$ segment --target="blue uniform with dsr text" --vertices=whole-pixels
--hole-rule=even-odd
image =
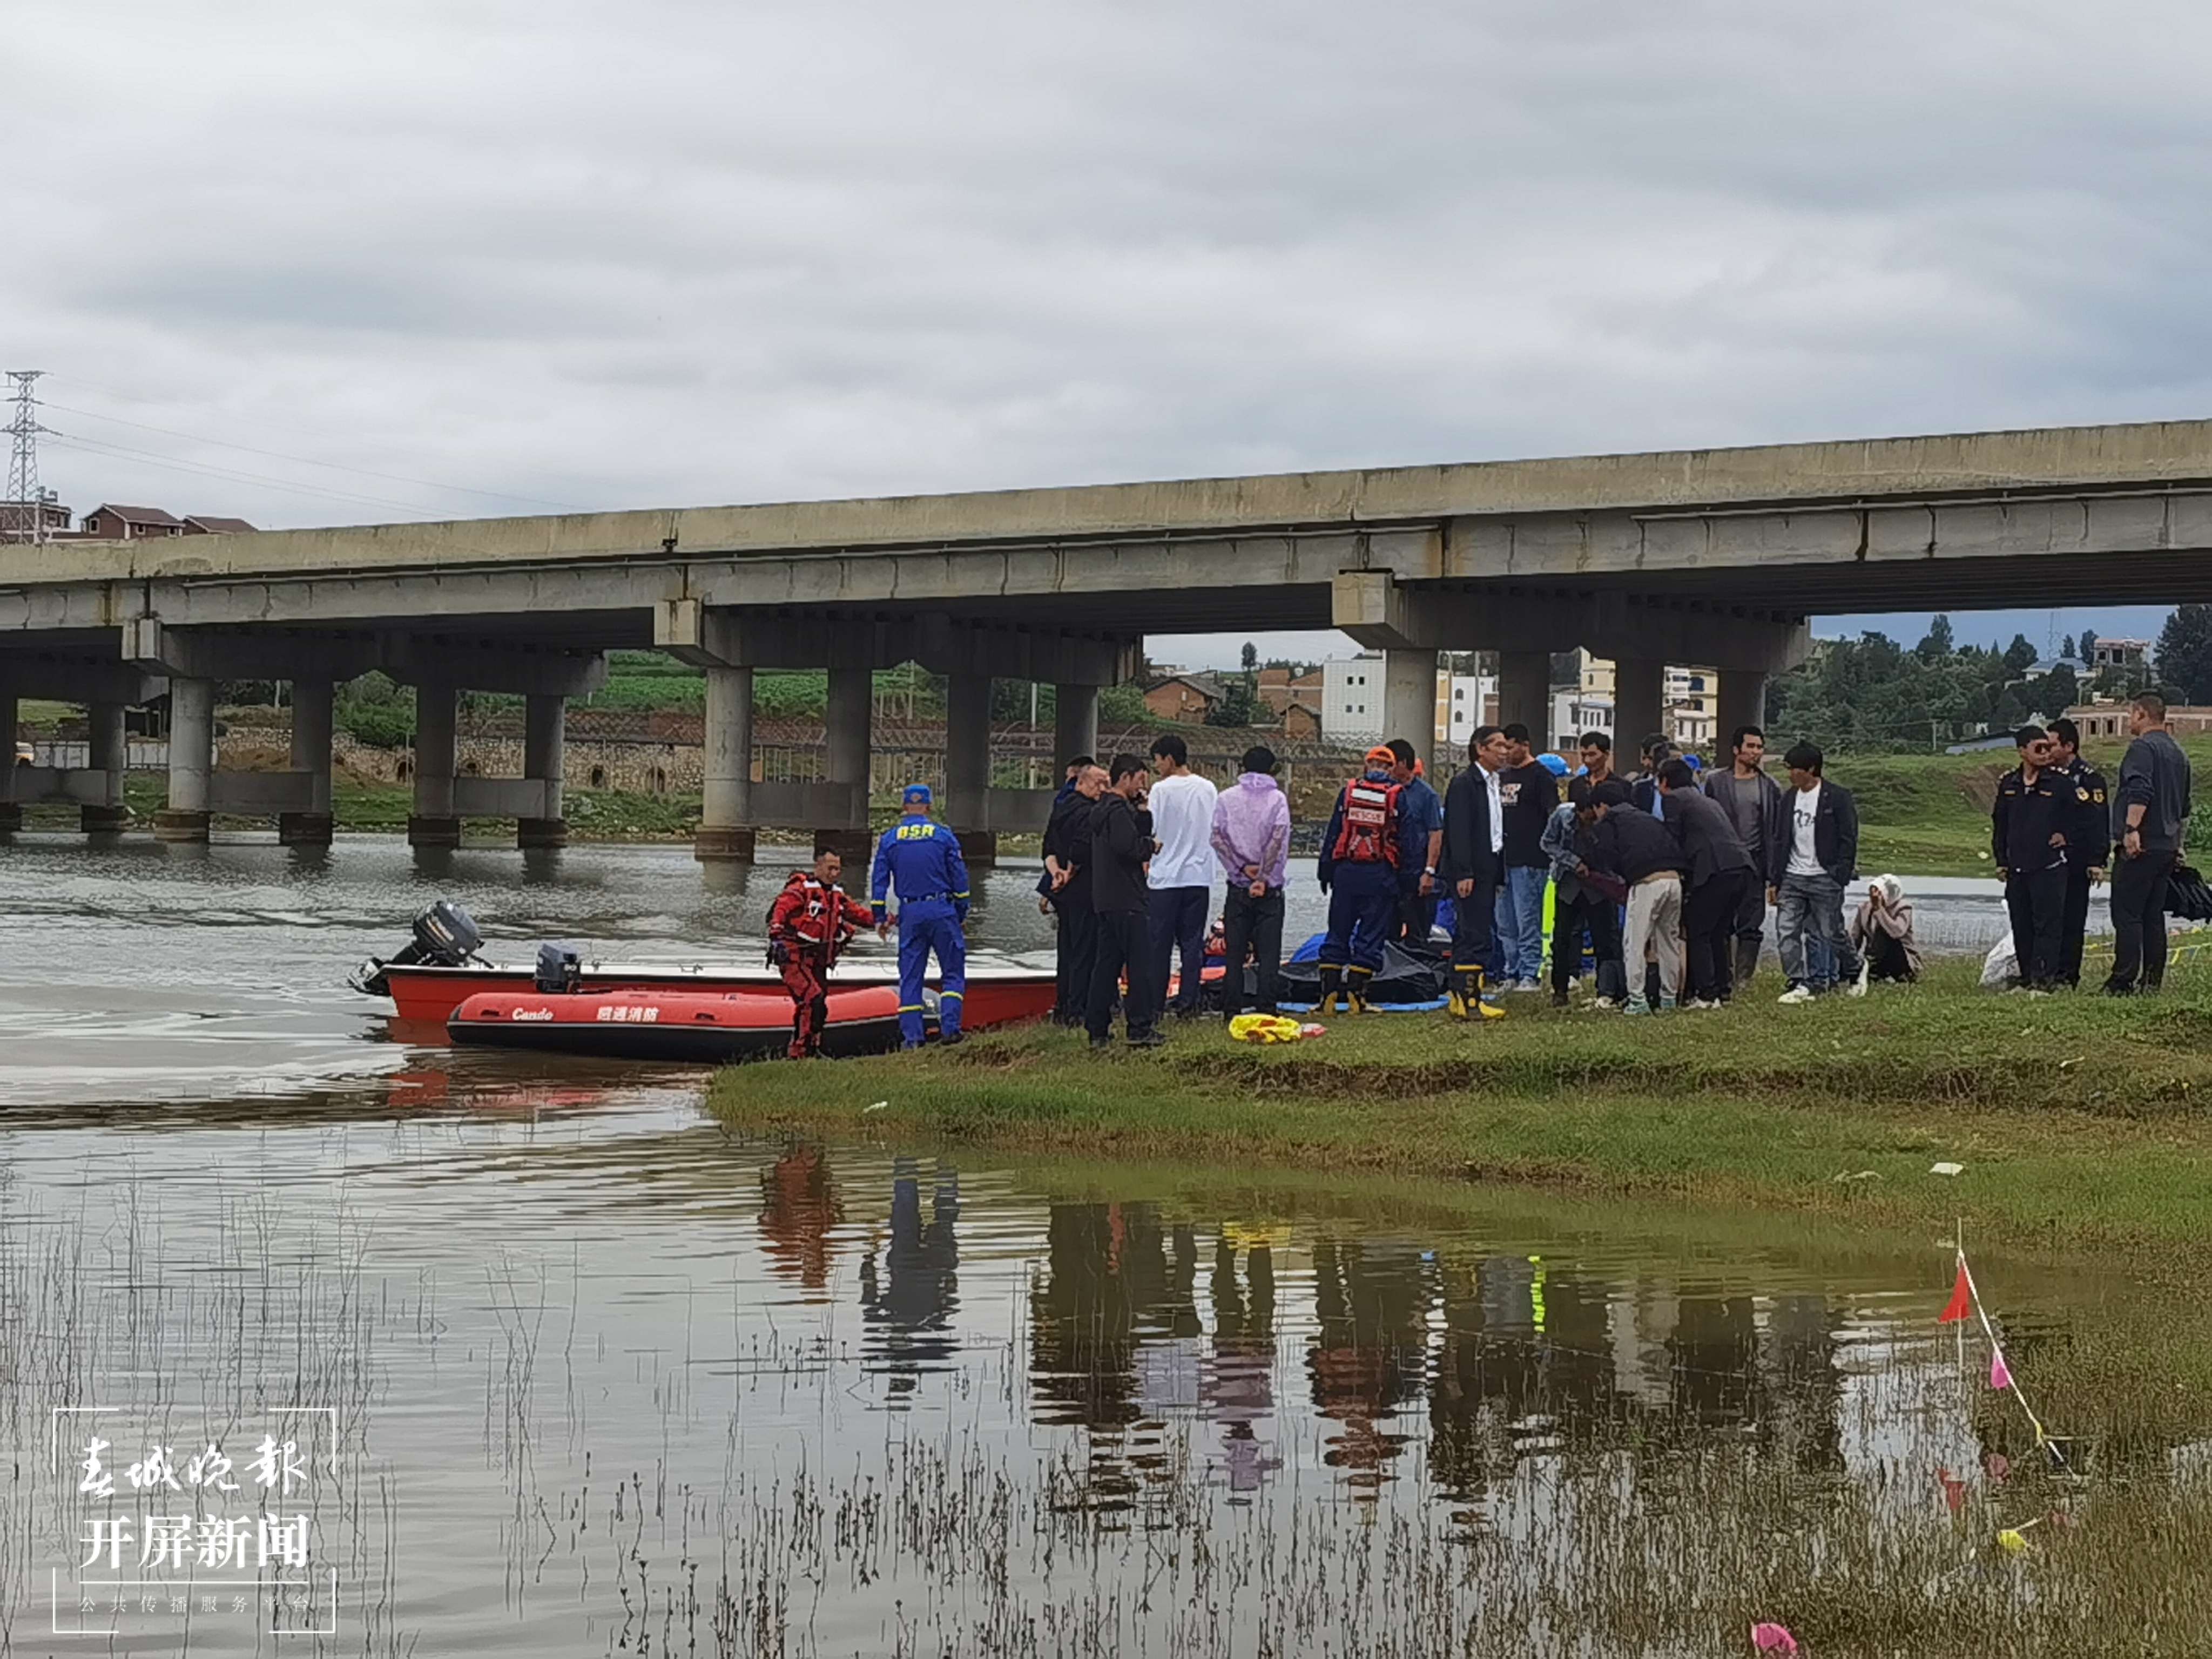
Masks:
[[[895,887],[899,899],[899,1020],[904,1046],[917,1047],[924,1037],[923,981],[931,953],[934,951],[940,974],[939,1027],[941,1037],[958,1036],[964,994],[965,945],[963,927],[969,903],[969,878],[956,833],[923,814],[909,813],[884,832],[878,845],[871,884],[872,908],[879,925],[886,915],[888,894]]]

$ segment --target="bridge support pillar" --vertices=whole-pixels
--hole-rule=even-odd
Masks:
[[[1502,726],[1519,722],[1528,727],[1531,746],[1540,754],[1550,748],[1550,653],[1541,651],[1500,652],[1498,723]]]
[[[1723,670],[1719,673],[1714,761],[1725,762],[1732,758],[1729,746],[1733,732],[1744,724],[1765,727],[1768,678],[1765,673],[1746,671]]]
[[[1077,755],[1089,754],[1103,763],[1110,757],[1097,755],[1099,689],[1096,684],[1054,684],[1054,750],[1052,760],[1052,775],[1055,784],[1067,760]]]
[[[518,818],[518,846],[524,848],[565,846],[567,836],[562,797],[565,761],[565,696],[556,693],[532,693],[526,700],[524,778],[541,784],[544,793],[543,816]]]
[[[1435,741],[1437,696],[1437,654],[1435,651],[1390,648],[1383,651],[1382,739],[1402,737],[1413,743],[1418,752],[1425,754]]]
[[[825,714],[828,782],[845,787],[844,822],[816,827],[815,851],[837,850],[849,866],[864,866],[873,852],[868,826],[871,761],[872,667],[865,663],[829,668]]]
[[[410,845],[426,848],[453,848],[460,844],[461,823],[456,810],[457,734],[457,693],[451,684],[423,684],[416,685],[416,708],[413,811],[407,824]]]
[[[302,810],[280,811],[277,822],[280,845],[328,847],[333,837],[331,769],[335,685],[327,678],[295,678],[291,682],[292,716],[289,760],[293,771],[307,774],[307,805]]]
[[[1614,660],[1614,751],[1616,769],[1625,777],[1634,769],[1638,751],[1647,737],[1667,730],[1665,699],[1666,665],[1656,658],[1620,656]]]
[[[0,685],[0,763],[4,763],[4,771],[0,771],[0,834],[11,834],[21,828],[21,806],[14,796],[16,769],[15,744],[19,739],[19,706],[17,692],[10,686]]]
[[[210,774],[213,769],[213,713],[215,682],[210,678],[179,676],[171,678],[168,748],[168,788],[167,805],[155,817],[156,839],[176,842],[204,842],[209,839]]]
[[[750,861],[755,857],[756,833],[751,823],[751,768],[755,671],[750,666],[708,665],[703,668],[706,684],[704,717],[703,793],[702,817],[695,839],[695,857],[702,861]]]
[[[83,802],[80,807],[80,827],[86,834],[106,834],[119,831],[129,818],[124,801],[124,787],[127,766],[125,705],[105,700],[87,704],[89,730],[88,769],[104,777],[103,799],[98,802]]]
[[[958,836],[963,856],[972,868],[988,868],[995,864],[996,835],[988,826],[990,720],[993,680],[988,674],[957,672],[948,678],[944,817]]]

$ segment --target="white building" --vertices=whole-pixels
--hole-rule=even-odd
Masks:
[[[1666,731],[1678,747],[1711,757],[1717,735],[1718,672],[1710,667],[1668,665],[1665,672]],[[1565,743],[1568,731],[1601,730],[1621,742],[1623,735],[1613,732],[1614,668],[1611,660],[1595,658],[1586,649],[1576,652],[1578,686],[1553,694],[1553,729],[1556,743]],[[1573,713],[1579,706],[1595,715],[1601,707],[1603,718],[1583,720]],[[1626,733],[1629,741],[1640,741],[1648,732]]]
[[[1464,749],[1478,726],[1496,721],[1498,686],[1496,677],[1439,673],[1440,694],[1443,702],[1437,742],[1448,744],[1456,750]]]
[[[1321,729],[1325,741],[1343,744],[1374,744],[1383,739],[1384,661],[1380,653],[1325,661]]]
[[[1324,740],[1342,744],[1372,744],[1402,734],[1384,730],[1384,659],[1379,653],[1364,653],[1351,658],[1328,660],[1323,665],[1322,733]],[[1433,729],[1429,735],[1430,744],[1464,746],[1478,725],[1495,720],[1498,690],[1495,677],[1453,674],[1439,668]]]

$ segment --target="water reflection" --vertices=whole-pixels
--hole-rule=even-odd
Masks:
[[[861,1311],[871,1337],[867,1349],[871,1367],[889,1376],[890,1401],[897,1404],[914,1393],[922,1372],[945,1369],[959,1348],[951,1324],[958,1308],[957,1264],[958,1176],[947,1169],[934,1176],[929,1220],[922,1219],[921,1182],[911,1161],[901,1160],[891,1182],[889,1235],[880,1273],[872,1247],[862,1259],[860,1275]]]

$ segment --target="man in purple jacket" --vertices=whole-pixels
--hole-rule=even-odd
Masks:
[[[1234,1018],[1243,1002],[1245,959],[1249,951],[1255,958],[1258,1012],[1277,1012],[1291,817],[1288,803],[1273,775],[1277,762],[1271,750],[1261,744],[1245,751],[1236,785],[1220,793],[1214,809],[1211,842],[1228,878],[1224,915],[1225,970],[1223,995],[1224,1018]]]

